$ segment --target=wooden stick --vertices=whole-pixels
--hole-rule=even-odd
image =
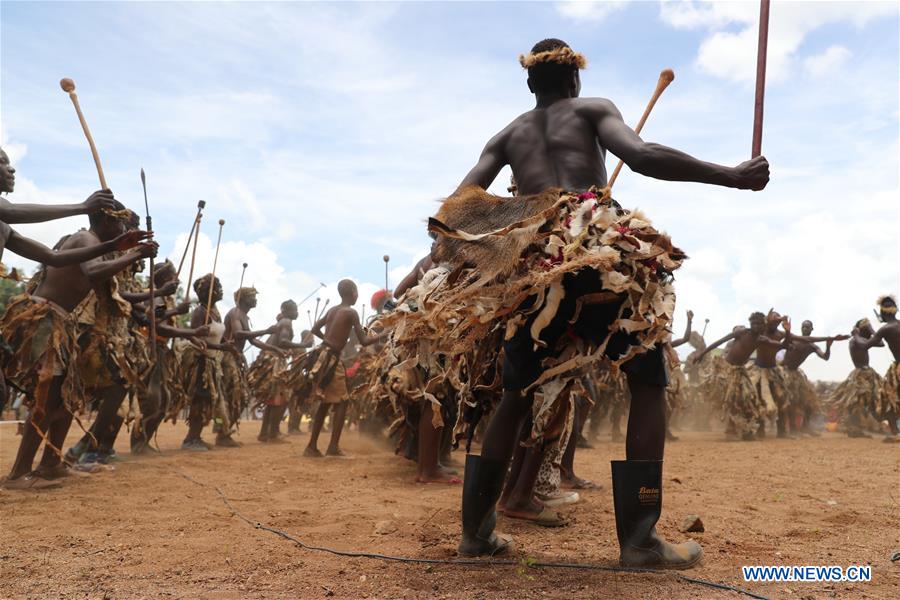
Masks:
[[[660,96],[674,79],[674,73],[672,69],[665,69],[660,73],[656,88],[640,120],[635,128],[635,132],[639,136],[646,121]],[[607,188],[611,189],[617,178],[625,162],[620,160],[608,182]]]
[[[326,299],[321,311],[318,316],[316,320],[316,321],[324,315],[328,306],[330,302],[330,299]]]
[[[198,218],[196,222],[196,230],[193,242],[192,257],[190,266],[184,301],[189,301],[190,291],[193,284],[193,275],[196,259],[197,243],[199,238],[200,224],[200,220],[203,216],[198,214]],[[199,296],[197,301],[200,301]]]
[[[214,262],[211,279],[209,285],[209,290],[205,314],[204,325],[208,324],[209,320],[212,301],[217,263],[223,228],[225,223],[224,219],[220,219],[219,222],[220,229],[219,230]]]
[[[60,81],[60,85],[63,91],[67,92],[75,108],[79,120],[90,147],[100,181],[101,189],[109,189],[107,185],[97,149],[90,130],[82,112],[75,89],[75,84],[73,80],[69,78],[64,78]]]
[[[755,97],[754,110],[754,123],[753,128],[751,158],[755,158],[761,155],[761,147],[763,120],[766,69],[769,14],[770,0],[760,0],[760,16]]]
[[[205,207],[205,201],[201,200],[198,203],[198,210],[192,225],[188,240],[187,240],[185,249],[181,258],[176,274],[176,279],[179,279],[187,253],[190,248],[192,239],[196,231],[198,231],[200,222],[202,218],[202,211]]]
[[[155,283],[154,279],[155,263],[154,258],[150,256],[149,263],[149,270],[150,274],[149,281],[149,306],[150,310],[149,321],[150,344],[149,345],[151,363],[155,363],[157,358],[156,337],[156,321],[155,298]],[[142,167],[140,173],[145,205],[147,231],[152,234],[152,219],[149,212],[149,206],[147,196],[145,172]]]
[[[320,283],[318,287],[316,288],[305,297],[298,303],[298,307],[299,306],[303,304],[307,301],[322,288],[327,287],[324,283]]]
[[[242,267],[242,272],[239,285],[238,296],[236,300],[236,305],[239,305],[242,295],[243,282],[248,263],[243,263]]]

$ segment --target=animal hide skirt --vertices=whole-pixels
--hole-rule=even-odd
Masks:
[[[542,441],[549,429],[562,436],[573,404],[571,385],[582,367],[604,361],[653,385],[666,386],[667,380],[659,343],[666,337],[676,303],[672,275],[686,257],[665,234],[656,230],[641,212],[624,210],[603,191],[594,189],[580,194],[556,189],[532,196],[508,198],[495,197],[478,188],[465,188],[446,200],[427,228],[437,239],[432,255],[438,266],[424,275],[417,286],[408,291],[398,309],[381,320],[394,331],[387,348],[395,363],[414,362],[426,367],[431,376],[448,378],[456,387],[470,385],[464,359],[486,340],[496,339],[503,349],[503,389],[535,394],[532,442]]]

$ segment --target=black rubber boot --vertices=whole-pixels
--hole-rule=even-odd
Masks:
[[[698,563],[702,557],[702,548],[693,540],[678,544],[672,544],[660,538],[656,532],[655,526],[661,514],[662,502],[662,461],[611,461],[613,490],[617,533],[620,546],[620,562],[622,566],[637,568],[686,569]]]
[[[495,507],[502,490],[508,467],[504,462],[486,459],[480,456],[469,454],[466,458],[463,492],[462,514],[463,532],[457,553],[462,556],[492,556],[506,552],[512,543],[510,538],[494,533],[497,517]]]

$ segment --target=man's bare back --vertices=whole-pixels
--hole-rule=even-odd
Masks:
[[[848,345],[850,356],[855,368],[868,367],[870,362],[869,355],[869,338],[861,335],[857,332],[854,332]]]

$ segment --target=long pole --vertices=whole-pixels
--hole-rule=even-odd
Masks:
[[[205,207],[205,201],[201,199],[198,203],[198,210],[192,225],[187,242],[176,273],[176,279],[179,279],[187,253],[191,246],[191,242],[195,234],[199,229],[199,225],[202,218],[202,211]]]
[[[240,305],[240,301],[242,296],[243,282],[248,263],[242,263],[242,272],[238,291],[238,295],[236,301],[236,305]]]
[[[156,362],[156,329],[155,284],[154,277],[155,265],[154,258],[151,256],[149,260],[149,303],[150,313],[149,317],[150,327],[150,354],[151,362]],[[146,220],[146,227],[148,232],[152,233],[152,219],[149,212],[149,207],[147,195],[146,176],[142,167],[140,173],[145,204]]]
[[[220,219],[219,222],[220,229],[219,230],[217,244],[214,258],[214,262],[211,279],[209,283],[209,290],[204,321],[204,325],[209,323],[210,314],[214,288],[216,268],[217,268],[217,262],[222,235],[223,228],[225,223],[224,219]]]
[[[298,303],[298,307],[299,306],[303,304],[311,298],[322,288],[327,287],[324,283],[320,283],[318,287],[316,288],[305,297]]]
[[[751,159],[761,155],[761,148],[763,121],[766,68],[770,0],[760,0],[760,14],[758,48],[756,82],[754,110],[754,118]]]
[[[189,300],[190,292],[193,282],[193,275],[196,259],[197,243],[199,238],[200,224],[203,215],[198,211],[198,216],[196,222],[196,229],[193,243],[192,256],[186,288],[184,301],[186,302]],[[199,296],[197,301],[200,301]]]

